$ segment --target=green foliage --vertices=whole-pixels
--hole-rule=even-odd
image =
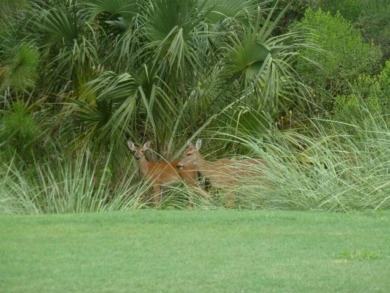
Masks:
[[[381,48],[384,56],[383,60],[387,60],[390,56],[390,47],[388,41],[390,37],[390,18],[388,17],[390,13],[390,2],[387,0],[368,1],[364,0],[320,0],[311,4],[311,8],[320,8],[325,11],[329,11],[334,15],[340,13],[343,17],[351,22],[361,33],[364,39],[368,42],[373,42]]]
[[[287,100],[294,97],[301,96],[306,97],[307,94],[305,86],[297,82],[298,77],[295,71],[292,67],[291,60],[294,59],[299,49],[305,48],[310,50],[310,44],[303,42],[301,33],[296,30],[277,36],[271,36],[279,21],[285,13],[286,9],[279,13],[274,21],[271,21],[274,11],[274,8],[269,14],[267,19],[261,24],[257,22],[252,23],[249,27],[244,27],[242,33],[233,35],[231,39],[231,43],[228,43],[226,61],[225,74],[229,80],[233,80],[240,85],[241,94],[247,96],[247,100],[254,99],[251,103],[246,103],[259,110],[273,114],[278,113],[288,105]]]
[[[6,48],[3,58],[0,59],[0,91],[1,91],[9,87],[13,90],[19,92],[23,92],[28,90],[34,88],[39,75],[40,54],[37,48],[33,44],[27,43],[21,43],[15,48],[10,47]]]
[[[390,109],[389,96],[390,98],[390,60],[386,62],[385,66],[381,72],[378,77],[378,81],[379,91],[376,91],[376,93],[382,101],[382,105],[386,106],[386,110]],[[390,112],[386,111],[386,114]]]
[[[81,154],[71,160],[67,159],[64,155],[59,156],[59,152],[54,155],[48,155],[45,161],[34,164],[26,172],[12,162],[0,166],[0,213],[7,214],[63,213],[76,213],[131,209],[138,209],[143,207],[146,201],[140,200],[149,187],[147,183],[134,184],[136,173],[130,172],[130,168],[125,168],[120,176],[115,176],[109,167],[110,159],[103,162],[97,160],[93,161],[88,155]],[[115,168],[122,168],[119,164]]]
[[[99,118],[106,119],[96,126],[89,123],[84,124],[83,133],[87,133],[85,143],[93,140],[101,144],[111,138],[118,142],[120,135],[127,134],[137,141],[142,137],[154,137],[157,152],[171,154],[176,140],[203,129],[214,119],[232,105],[243,103],[276,113],[285,105],[287,100],[307,95],[304,86],[297,81],[297,77],[290,64],[292,58],[298,49],[305,46],[298,32],[293,32],[277,37],[272,35],[284,11],[277,15],[274,9],[269,11],[270,16],[263,19],[252,16],[261,14],[252,1],[232,2],[224,6],[220,1],[208,2],[190,1],[185,4],[176,0],[147,2],[132,20],[126,19],[127,29],[114,35],[106,34],[102,43],[110,41],[117,45],[106,59],[108,70],[103,65],[100,70],[94,73],[94,78],[80,88],[88,88],[89,102],[75,102],[77,109],[82,104],[83,110],[92,107],[89,111],[82,110],[85,121],[96,121],[95,109],[109,109]],[[106,16],[102,11],[106,5],[101,1],[86,6],[96,12],[91,14],[95,21]],[[117,88],[112,83],[112,76],[129,77],[129,82],[122,81]],[[109,10],[119,14],[110,15],[119,21],[121,4],[115,1],[116,9],[111,5]],[[97,128],[104,130],[101,139],[96,139]],[[260,45],[264,56],[259,59],[256,51]],[[119,58],[115,64],[108,62],[114,57]],[[84,94],[81,90],[78,99],[83,99]],[[254,56],[247,58],[248,52],[252,52]],[[274,21],[270,19],[276,14]],[[92,117],[87,117],[88,111]]]
[[[39,46],[42,52],[42,58],[45,65],[44,71],[41,76],[42,86],[50,90],[59,92],[58,91],[64,88],[64,84],[70,84],[72,89],[77,90],[82,84],[90,79],[93,72],[93,68],[99,64],[99,59],[95,33],[92,28],[87,22],[86,15],[80,10],[76,9],[76,3],[63,4],[52,7],[49,4],[40,6],[35,4],[29,12],[31,28],[34,37],[38,40]]]
[[[120,18],[114,18],[119,16],[123,18],[129,23],[137,14],[140,10],[142,6],[146,1],[142,0],[80,0],[79,2],[81,6],[86,6],[85,13],[88,15],[89,19],[93,19],[101,17],[101,25],[116,26],[119,22]],[[108,17],[108,19],[104,18]]]
[[[353,95],[349,96],[339,96],[335,98],[335,103],[334,105],[332,119],[339,121],[356,125],[363,127],[372,123],[372,114],[377,115],[381,115],[381,106],[379,100],[375,97],[371,96],[364,100],[361,96]]]
[[[364,43],[360,34],[356,29],[339,14],[334,16],[321,10],[314,11],[309,9],[300,24],[313,31],[309,38],[315,43],[316,41],[324,52],[307,51],[303,52],[303,56],[313,60],[321,66],[319,67],[303,59],[298,62],[297,69],[302,75],[306,83],[310,84],[316,91],[319,96],[318,106],[327,106],[329,109],[331,101],[322,100],[326,90],[326,96],[333,96],[349,94],[351,90],[349,84],[362,73],[372,73],[377,69],[381,56],[380,50],[371,44]]]
[[[31,112],[23,102],[16,102],[10,106],[9,110],[3,113],[0,117],[0,131],[1,149],[13,156],[15,153],[21,156],[25,159],[31,159],[33,154],[33,148],[37,141],[40,135],[40,129],[36,119],[34,117]]]
[[[278,116],[280,110],[309,97],[306,87],[300,83],[292,65],[297,50],[307,46],[298,31],[277,35],[278,25],[288,8],[278,11],[276,7],[268,8],[267,4],[252,0],[240,1],[205,1],[195,0],[187,1],[169,0],[109,1],[105,0],[85,1],[54,1],[34,2],[24,10],[23,19],[13,18],[9,26],[20,32],[3,37],[11,44],[34,44],[36,55],[24,58],[36,66],[25,74],[35,86],[34,99],[42,98],[47,101],[48,117],[58,128],[54,130],[67,145],[78,151],[88,149],[100,152],[114,148],[118,158],[124,154],[123,140],[125,136],[131,137],[136,141],[154,139],[157,151],[172,156],[176,146],[184,143],[188,137],[217,124],[215,119],[223,114],[234,105],[259,109],[263,112],[272,112],[272,119]],[[1,66],[0,72],[9,72],[14,69]],[[14,93],[7,93],[7,98],[14,99]],[[24,81],[25,89],[32,86]],[[25,99],[27,94],[23,93],[21,97]]]
[[[313,4],[314,8],[320,8],[324,11],[328,11],[335,15],[339,13],[347,20],[351,22],[355,22],[359,17],[364,9],[364,3],[371,1],[361,0],[320,0]]]
[[[381,72],[377,75],[370,76],[368,75],[362,75],[357,78],[353,84],[354,92],[351,98],[356,100],[354,102],[359,104],[359,109],[363,110],[367,109],[373,110],[377,115],[381,115],[388,122],[390,117],[389,118],[390,105],[389,101],[390,89],[390,63],[388,60],[385,65]],[[360,117],[355,121],[359,123]],[[342,119],[341,115],[336,119]],[[348,117],[347,113],[344,114]]]
[[[352,124],[330,122],[323,128],[324,121],[319,121],[316,125],[320,131],[317,139],[294,133],[280,133],[260,141],[252,139],[250,143],[258,156],[263,158],[270,167],[262,170],[266,180],[261,184],[259,178],[248,181],[244,187],[244,193],[238,198],[243,207],[279,208],[290,209],[347,211],[373,209],[378,210],[390,208],[388,176],[389,156],[389,144],[383,137],[384,130],[378,126],[364,129]]]
[[[362,33],[363,37],[368,41],[372,41],[373,42],[380,47],[383,53],[383,60],[388,60],[390,57],[390,47],[389,43],[390,35],[390,18],[388,17],[390,14],[390,3],[385,4],[371,11],[371,13],[366,12],[360,17],[356,23],[356,25]]]
[[[299,25],[287,26],[293,17],[299,17],[310,1],[294,1],[285,7],[287,1],[179,0],[87,0],[65,1],[57,0],[21,2],[15,6],[7,0],[7,9],[11,9],[6,21],[0,22],[1,158],[5,201],[22,210],[25,201],[26,211],[53,212],[91,211],[123,207],[122,199],[135,208],[142,206],[141,194],[147,193],[146,185],[135,176],[137,166],[130,166],[129,152],[125,144],[126,137],[138,142],[153,141],[154,158],[165,159],[177,158],[188,140],[200,136],[210,141],[204,153],[211,159],[242,155],[264,156],[274,171],[259,170],[259,176],[238,186],[236,208],[277,208],[347,210],[370,208],[379,209],[389,207],[384,195],[387,191],[386,177],[388,145],[379,139],[380,133],[388,133],[389,63],[378,76],[369,76],[378,70],[381,56],[378,48],[363,41],[358,31],[341,16],[344,11],[336,13],[308,10]],[[185,208],[190,201],[196,207],[222,207],[225,192],[212,189],[210,199],[203,200],[181,186],[168,192],[162,201],[161,208]],[[288,116],[306,117],[301,109],[310,109],[309,105],[329,111],[337,122],[306,120],[311,125],[287,134],[274,129],[275,122],[285,113],[299,113]],[[356,19],[358,14],[371,16],[350,1],[345,2],[353,8],[348,19]],[[364,181],[364,169],[376,174],[371,183]],[[115,207],[108,204],[117,193],[122,200]],[[266,171],[272,184],[267,184],[261,175]],[[371,149],[383,162],[370,155],[367,149]],[[49,163],[47,155],[56,158],[54,165]],[[132,174],[130,182],[125,183],[125,174]],[[332,182],[325,188],[324,179]],[[308,85],[314,89],[314,99]],[[354,159],[346,159],[346,153]]]
[[[9,20],[17,14],[21,10],[27,7],[27,4],[28,0],[2,0],[0,4],[0,30],[1,32],[3,26],[7,26],[7,20]]]
[[[309,127],[298,132],[273,130],[264,136],[264,125],[268,124],[267,118],[249,109],[241,108],[241,113],[230,118],[234,123],[225,127],[223,133],[205,131],[202,136],[208,136],[208,142],[202,153],[207,159],[212,161],[218,158],[234,157],[237,153],[247,154],[249,158],[262,158],[266,163],[257,165],[256,173],[241,180],[234,187],[234,207],[245,209],[271,208],[276,209],[317,210],[347,211],[372,209],[379,210],[390,208],[388,176],[390,152],[389,140],[385,138],[389,131],[387,122],[379,112],[381,108],[376,100],[367,105],[359,96],[338,97],[334,117],[341,120],[311,120]],[[134,208],[142,207],[147,201],[141,199],[148,191],[148,183],[139,183],[135,175],[137,171],[127,163],[129,159],[126,152],[114,162],[102,152],[100,158],[91,159],[90,154],[96,154],[88,149],[84,149],[85,156],[73,158],[55,151],[49,160],[57,157],[53,162],[45,161],[32,165],[28,172],[23,171],[13,164],[9,163],[3,166],[1,172],[3,180],[1,186],[0,194],[3,198],[3,209],[10,212],[66,212],[97,211],[109,209],[121,209],[122,205]],[[164,195],[160,208],[188,208],[188,202],[192,203],[192,207],[204,208],[223,207],[229,194],[225,190],[209,189],[210,198],[205,201],[188,189],[179,187]],[[119,195],[120,201],[114,200]],[[112,206],[111,201],[117,204]]]

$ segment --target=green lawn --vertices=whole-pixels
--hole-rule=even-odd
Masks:
[[[87,214],[24,216],[0,216],[0,292],[194,292],[354,292],[390,292],[390,212],[344,214],[304,212],[260,211],[136,211],[138,212]]]

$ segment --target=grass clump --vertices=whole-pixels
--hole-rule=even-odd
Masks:
[[[346,121],[327,119],[313,119],[309,120],[310,125],[304,128],[284,131],[272,130],[260,138],[233,138],[246,148],[251,157],[258,157],[266,160],[266,165],[259,167],[259,175],[248,179],[239,187],[237,201],[238,206],[242,208],[264,208],[281,209],[346,211],[357,210],[381,210],[390,208],[390,185],[388,180],[390,167],[390,134],[385,117],[381,115],[375,115],[373,111],[362,108]]]
[[[148,188],[148,184],[144,182],[134,184],[137,174],[128,170],[124,173],[122,178],[116,182],[111,177],[111,172],[107,165],[100,166],[87,155],[82,155],[74,160],[64,160],[58,157],[54,161],[48,161],[44,164],[36,164],[33,169],[22,169],[12,162],[8,165],[0,166],[0,214],[26,214],[49,213],[72,213],[130,209],[140,208],[145,204],[139,199]]]
[[[375,210],[390,208],[390,186],[388,182],[389,168],[389,144],[387,140],[382,138],[387,134],[380,132],[376,133],[370,133],[365,142],[357,142],[347,134],[332,135],[326,134],[315,140],[293,133],[285,133],[278,137],[273,137],[268,143],[254,144],[256,153],[264,158],[268,163],[265,175],[268,181],[267,188],[262,191],[258,189],[253,195],[262,193],[264,207],[296,209],[305,210],[327,210],[342,211],[374,209]],[[364,132],[358,128],[357,132]]]

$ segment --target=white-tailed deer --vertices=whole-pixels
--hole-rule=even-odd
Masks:
[[[199,138],[194,146],[189,146],[186,150],[182,159],[176,165],[178,169],[186,168],[193,165],[197,168],[196,169],[201,175],[209,180],[212,186],[227,191],[230,201],[232,200],[232,195],[234,191],[234,187],[239,181],[249,177],[254,177],[261,174],[256,166],[259,164],[265,164],[264,160],[254,159],[244,159],[240,160],[226,159],[222,159],[215,161],[207,161],[199,152],[202,142]]]
[[[191,164],[189,164],[185,167],[179,170],[175,166],[180,162],[177,160],[170,162],[165,161],[157,162],[148,161],[145,156],[144,151],[150,148],[150,142],[146,142],[143,146],[136,146],[133,142],[129,141],[127,143],[134,156],[139,162],[139,167],[142,174],[152,185],[152,202],[157,205],[161,192],[161,188],[167,185],[180,182],[184,182],[192,187],[196,192],[205,197],[205,192],[200,187],[198,183],[198,173],[195,167]]]

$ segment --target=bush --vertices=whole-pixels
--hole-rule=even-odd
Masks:
[[[322,53],[307,50],[302,53],[304,57],[316,62],[320,67],[304,59],[300,59],[297,65],[297,69],[301,74],[306,83],[311,85],[320,97],[318,101],[320,107],[324,107],[330,110],[334,101],[325,100],[323,96],[326,90],[329,96],[347,95],[351,93],[350,83],[361,74],[366,73],[372,73],[378,68],[381,56],[380,49],[371,44],[368,44],[364,42],[358,30],[357,30],[339,14],[333,16],[328,12],[324,12],[320,9],[316,11],[308,9],[300,24],[306,29],[313,30],[309,37],[311,42],[315,42],[325,51]]]
[[[365,0],[319,0],[321,1],[316,1],[316,3],[312,5],[312,9],[316,9],[320,8],[324,11],[328,11],[335,15],[339,13],[347,20],[351,22],[355,22],[359,17],[364,9],[363,5],[364,5]]]
[[[40,54],[38,50],[33,44],[27,43],[22,43],[21,45],[15,48],[5,48],[6,53],[5,56],[0,56],[0,91],[9,87],[14,91],[21,92],[34,88],[38,77]]]
[[[21,102],[16,102],[10,106],[9,110],[4,113],[0,118],[0,141],[1,139],[0,149],[11,156],[15,153],[26,160],[31,159],[33,147],[40,134],[40,129],[36,120],[29,111],[26,105]]]
[[[384,56],[384,60],[390,59],[390,46],[389,42],[390,38],[390,2],[387,0],[377,0],[373,1],[361,0],[320,0],[310,4],[313,9],[321,8],[324,11],[329,11],[334,15],[340,13],[344,18],[353,23],[354,27],[358,28],[365,40],[369,42],[373,41],[376,45],[380,46]]]
[[[372,76],[366,75],[362,75],[357,78],[354,83],[353,86],[356,92],[354,96],[358,95],[360,102],[358,103],[363,103],[367,106],[372,110],[374,110],[386,120],[390,121],[389,117],[390,109],[389,96],[390,98],[390,61],[387,61],[384,67],[381,72],[377,75]]]
[[[378,81],[380,92],[378,93],[383,104],[388,106],[386,107],[390,107],[389,100],[388,102],[390,95],[390,60],[388,61],[387,61],[384,68],[381,72],[378,77]],[[390,111],[386,111],[387,115]]]

